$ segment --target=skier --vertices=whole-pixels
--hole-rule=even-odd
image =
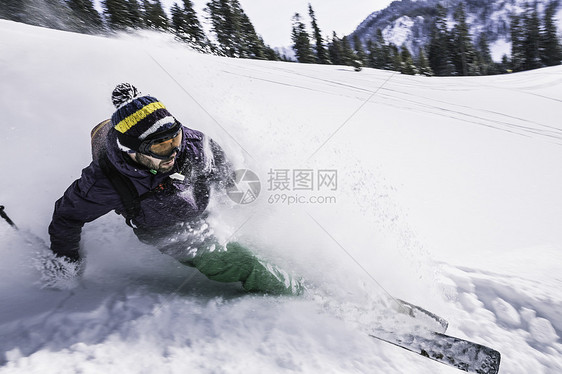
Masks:
[[[222,191],[234,183],[232,169],[221,147],[202,133],[181,125],[155,97],[141,95],[135,87],[128,83],[122,83],[112,92],[112,101],[116,108],[110,120],[105,121],[92,130],[93,161],[56,203],[49,230],[52,254],[43,260],[43,279],[47,287],[63,288],[79,276],[84,266],[79,244],[83,225],[113,210],[124,216],[140,241],[156,246],[162,253],[172,256],[183,264],[196,268],[210,279],[223,282],[241,282],[244,290],[280,294],[300,294],[303,290],[302,282],[276,267],[263,261],[238,242],[231,242],[224,245],[219,242],[206,222],[206,211],[212,185]]]

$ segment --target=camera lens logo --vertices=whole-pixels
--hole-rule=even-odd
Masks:
[[[261,184],[257,175],[249,169],[240,169],[235,171],[235,185],[231,187],[227,190],[227,194],[232,201],[239,204],[248,204],[256,200],[259,195],[261,188]]]

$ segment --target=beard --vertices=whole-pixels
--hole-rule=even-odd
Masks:
[[[157,159],[150,156],[139,153],[135,153],[133,159],[136,162],[150,169],[155,170],[160,173],[166,173],[172,170],[175,164],[175,155],[174,155],[167,159],[163,160]]]

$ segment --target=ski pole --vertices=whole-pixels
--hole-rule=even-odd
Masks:
[[[15,229],[18,230],[17,226],[15,224],[9,217],[5,212],[5,207],[1,205],[0,206],[0,216],[4,219],[5,219],[7,223]]]

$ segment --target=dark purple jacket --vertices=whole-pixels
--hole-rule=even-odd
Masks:
[[[173,170],[167,173],[152,174],[149,170],[134,162],[117,147],[116,132],[112,127],[107,134],[106,152],[109,160],[119,172],[129,178],[140,196],[148,192],[153,191],[140,201],[141,212],[130,221],[137,232],[158,232],[182,222],[187,222],[200,216],[205,210],[208,204],[211,185],[215,183],[220,188],[227,187],[232,181],[232,171],[220,147],[210,139],[206,139],[202,132],[183,127],[183,142]],[[94,159],[90,165],[82,171],[81,178],[75,181],[55,204],[55,208],[49,230],[51,241],[51,248],[57,255],[63,255],[75,260],[79,259],[79,244],[83,225],[96,219],[113,210],[120,214],[124,213],[124,206],[120,196],[100,167],[98,160]],[[183,182],[174,180],[172,184],[169,175],[179,172],[182,166],[178,160],[186,160],[190,165],[190,171]],[[158,189],[164,182],[167,187],[163,189]]]

